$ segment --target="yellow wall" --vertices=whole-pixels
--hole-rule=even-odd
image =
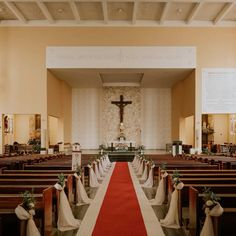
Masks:
[[[58,143],[58,118],[50,116],[48,118],[49,127],[48,129],[49,141],[49,145],[54,145]]]
[[[236,28],[177,28],[162,28],[116,27],[93,27],[84,28],[76,27],[69,27],[65,28],[61,27],[40,27],[36,28],[32,27],[13,27],[9,28],[0,28],[0,50],[0,69],[0,113],[42,114],[42,129],[47,129],[47,72],[45,68],[45,54],[46,46],[86,46],[91,45],[102,46],[106,45],[123,46],[127,45],[142,46],[196,46],[197,50],[196,93],[196,122],[197,128],[201,126],[201,67],[236,67]],[[173,127],[173,136],[174,138],[179,128]],[[71,126],[71,120],[70,119],[66,125]]]
[[[172,88],[172,140],[178,140],[186,136],[185,133],[180,133],[183,132],[185,126],[185,122],[184,118],[195,115],[195,71],[193,71],[188,77],[182,80],[177,82]]]
[[[212,114],[212,119],[214,130],[214,143],[217,144],[225,144],[223,143],[228,142],[228,115],[226,114],[214,114],[213,116]]]
[[[49,116],[53,116],[58,118],[58,142],[71,142],[71,128],[72,100],[72,90],[70,86],[65,82],[57,78],[49,71],[48,70],[47,77],[47,102],[48,114]]]
[[[23,144],[27,144],[30,138],[30,119],[34,119],[34,115],[15,115],[14,118],[14,131],[13,129],[14,135],[14,141],[16,141],[19,143]]]
[[[228,142],[230,143],[234,143],[235,145],[236,141],[236,114],[229,114],[228,117]]]

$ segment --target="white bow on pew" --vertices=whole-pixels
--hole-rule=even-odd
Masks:
[[[74,175],[77,180],[76,190],[77,202],[76,200],[77,204],[77,205],[88,204],[90,204],[92,200],[93,199],[88,198],[87,194],[81,181],[81,176],[76,173],[74,173]]]
[[[95,174],[97,178],[98,182],[99,180],[103,180],[103,178],[100,174],[99,170],[98,169],[98,163],[96,160],[95,165]]]
[[[141,186],[147,188],[152,188],[153,186],[153,170],[155,166],[156,165],[152,165],[150,168],[150,169],[149,173],[148,178],[144,184]]]
[[[142,164],[143,159],[144,158],[140,157],[135,168],[135,172],[139,172],[139,169]]]
[[[104,171],[104,172],[108,172],[109,168],[109,167],[106,162],[105,159],[106,158],[101,158],[101,164]]]
[[[167,171],[166,173],[165,171],[162,175],[162,177],[159,183],[156,193],[155,198],[150,200],[151,205],[162,205],[165,200],[166,195],[165,180],[165,179],[168,175]]]
[[[131,161],[131,165],[133,166],[134,169],[138,161],[138,156],[136,154],[132,162]]]
[[[34,214],[35,216],[35,211],[33,210],[26,211],[21,205],[18,205],[15,210],[15,212],[17,216],[20,220],[28,220],[26,230],[26,236],[40,236],[40,234],[37,228],[33,219]]]
[[[147,166],[149,162],[146,162],[145,165],[145,167],[142,175],[140,179],[142,181],[146,181],[148,176],[147,175]]]
[[[206,218],[201,232],[200,236],[214,236],[214,232],[213,227],[211,216],[213,216],[218,217],[222,215],[224,210],[223,209],[219,203],[217,201],[217,203],[210,211],[209,207],[206,207],[205,210]]]
[[[99,187],[99,184],[97,178],[91,165],[88,165],[89,169],[89,186],[92,187]]]
[[[112,164],[109,159],[108,155],[105,155],[105,158],[106,162],[110,168],[112,165]]]
[[[68,200],[66,195],[64,191],[64,186],[63,188],[60,184],[56,183],[54,186],[56,189],[60,191],[59,201],[58,218],[57,226],[59,231],[65,231],[75,229],[80,227],[81,221],[77,219],[75,219],[73,214]]]
[[[137,176],[142,176],[143,172],[143,166],[144,160],[142,160],[139,167],[137,174]]]
[[[106,174],[105,173],[102,166],[101,161],[101,159],[98,166],[98,167],[100,174],[100,176],[105,177]]]
[[[180,228],[179,219],[178,209],[179,195],[178,191],[182,189],[184,186],[183,182],[178,183],[180,184],[174,185],[175,189],[171,196],[171,199],[169,208],[167,214],[165,218],[160,220],[161,225],[168,228],[173,228],[177,229]]]

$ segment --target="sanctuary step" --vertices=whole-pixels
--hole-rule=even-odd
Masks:
[[[116,152],[118,151],[110,153],[108,155],[111,162],[132,162],[134,158],[135,154],[134,152]]]

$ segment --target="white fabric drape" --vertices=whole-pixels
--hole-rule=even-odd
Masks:
[[[88,165],[89,169],[89,186],[92,187],[98,187],[99,185],[97,178],[92,167],[93,166]]]
[[[98,180],[103,180],[103,179],[102,175],[101,177],[98,169],[98,164],[96,161],[95,166],[95,174]]]
[[[166,178],[168,175],[168,174],[166,171],[162,176],[162,177],[159,183],[156,193],[155,198],[150,200],[151,205],[162,205],[165,200],[166,194],[166,189],[165,182]]]
[[[178,205],[179,199],[178,190],[181,190],[184,186],[184,185],[181,181],[176,187],[175,185],[175,189],[171,196],[171,199],[169,209],[165,218],[160,220],[161,225],[168,228],[173,228],[177,229],[180,228],[179,219],[178,209]]]
[[[136,167],[135,168],[135,172],[138,172],[141,164],[142,164],[142,158],[140,158],[137,163]]]
[[[106,155],[106,161],[107,163],[111,168],[112,164],[109,159],[108,155]]]
[[[93,200],[89,198],[88,198],[87,194],[81,181],[81,176],[78,176],[77,173],[74,173],[75,178],[77,179],[76,190],[76,194],[77,198],[76,201],[77,205],[88,204]]]
[[[134,168],[138,160],[138,156],[136,154],[132,162],[131,163]]]
[[[107,158],[104,158],[104,163],[107,169],[109,170],[111,166],[112,165],[108,162]]]
[[[155,166],[154,164],[153,166],[151,166],[149,173],[148,178],[144,184],[141,186],[147,188],[152,188],[153,186],[153,170]]]
[[[213,227],[211,216],[216,216],[218,217],[223,214],[223,209],[218,202],[211,210],[207,207],[205,209],[206,218],[201,232],[200,236],[214,236],[214,232]]]
[[[109,168],[106,163],[104,158],[101,158],[101,164],[104,171],[104,172],[108,172]]]
[[[142,176],[143,172],[143,166],[144,160],[142,160],[137,173],[137,176]]]
[[[101,164],[101,162],[100,160],[98,167],[100,175],[100,176],[105,177],[105,173]]]
[[[63,231],[65,231],[74,229],[79,228],[81,221],[77,219],[75,219],[73,214],[68,200],[66,195],[64,191],[64,188],[58,183],[54,185],[55,188],[60,191],[59,200],[58,219],[57,224],[58,230]]]
[[[33,219],[33,215],[35,215],[35,211],[34,210],[30,210],[29,212],[24,209],[21,205],[18,205],[15,210],[15,212],[17,216],[20,220],[28,220],[27,223],[26,232],[26,236],[40,236],[40,234],[37,228]]]
[[[148,162],[146,162],[145,165],[143,173],[140,179],[142,181],[146,181],[148,176],[147,175],[147,168]]]

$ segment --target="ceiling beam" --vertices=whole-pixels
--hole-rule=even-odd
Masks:
[[[215,25],[221,21],[232,8],[234,5],[234,3],[232,2],[230,3],[226,3],[222,10],[220,11],[216,17],[213,22]]]
[[[46,18],[49,22],[50,23],[54,23],[54,20],[51,14],[46,6],[44,2],[41,1],[43,0],[36,0],[36,2],[39,7]]]
[[[77,23],[80,23],[80,17],[79,12],[77,8],[76,4],[74,0],[70,0],[69,3],[75,19]]]
[[[172,2],[166,2],[163,9],[162,14],[160,18],[160,24],[163,24],[166,19],[167,13],[170,7],[171,3]]]
[[[3,1],[7,6],[13,13],[17,18],[18,20],[25,24],[26,22],[27,24],[27,21],[25,17],[23,15],[14,4],[14,3],[6,1]]]
[[[186,21],[187,24],[190,24],[194,19],[197,14],[204,3],[204,1],[200,2],[195,3],[195,4]]]
[[[132,3],[134,4],[133,7],[132,23],[133,24],[137,23],[136,22],[137,13],[138,3],[139,2],[135,1]]]
[[[103,0],[102,3],[103,15],[104,19],[104,23],[107,24],[108,22],[108,12],[107,5],[107,1]]]

